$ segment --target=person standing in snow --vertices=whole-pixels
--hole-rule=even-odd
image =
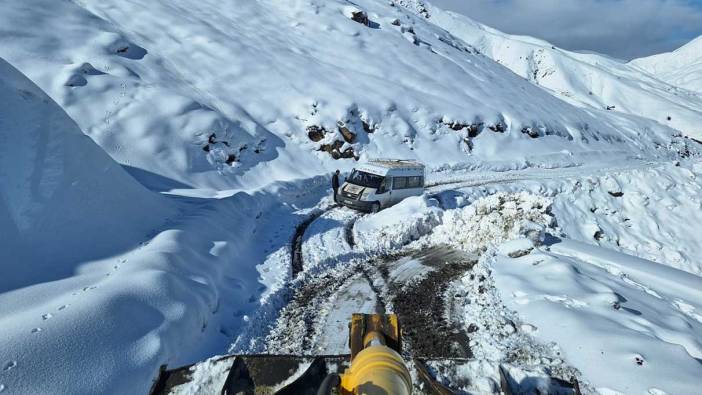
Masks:
[[[337,169],[333,175],[332,178],[332,185],[334,196],[334,201],[338,203],[337,196],[340,183],[339,182],[339,178],[340,170]]]

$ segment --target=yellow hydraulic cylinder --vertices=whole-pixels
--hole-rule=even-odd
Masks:
[[[411,395],[412,383],[410,374],[406,367],[402,358],[397,352],[387,346],[378,344],[369,346],[358,353],[352,361],[350,366],[341,377],[341,393],[347,395]]]

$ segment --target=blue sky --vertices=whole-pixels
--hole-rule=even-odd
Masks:
[[[560,47],[572,50],[592,50],[626,60],[673,50],[702,34],[702,0],[428,0],[435,5],[465,14],[473,19],[509,33],[530,35],[547,40]]]

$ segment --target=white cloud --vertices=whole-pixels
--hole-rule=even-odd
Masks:
[[[679,0],[428,0],[440,7],[460,12],[480,22],[509,33],[529,35],[545,39],[563,48],[574,50],[592,50],[627,59],[673,50],[698,35],[702,34],[702,2]]]

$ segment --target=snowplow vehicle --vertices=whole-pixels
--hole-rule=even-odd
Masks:
[[[341,188],[338,198],[338,202],[343,205],[360,211],[375,212],[398,203],[408,197],[421,195],[424,191],[425,175],[425,165],[419,162],[408,160],[382,159],[374,159],[354,169]]]
[[[357,314],[352,315],[349,325],[349,344],[350,354],[297,356],[291,355],[232,355],[214,358],[199,364],[186,366],[171,370],[163,365],[150,391],[151,395],[182,394],[269,395],[405,395],[416,394],[445,395],[458,394],[434,378],[428,366],[433,362],[446,363],[454,358],[437,359],[411,358],[403,357],[402,332],[397,314]],[[505,370],[500,367],[500,388],[495,393],[508,395],[535,393],[522,391]],[[580,395],[578,383],[559,382],[556,392],[549,390],[548,394]]]
[[[401,355],[402,349],[401,329],[396,315],[364,314],[353,314],[349,326],[349,355],[319,356],[251,355],[226,356],[208,361],[199,368],[195,365],[171,370],[162,367],[151,391],[153,395],[185,393],[222,394],[316,394],[367,395],[384,394],[408,395],[413,393],[413,382],[408,365]],[[432,380],[421,361],[417,360],[413,363],[418,371],[417,376],[426,381],[427,388],[435,388],[427,393],[448,394],[453,393]],[[209,377],[202,381],[203,372]]]

